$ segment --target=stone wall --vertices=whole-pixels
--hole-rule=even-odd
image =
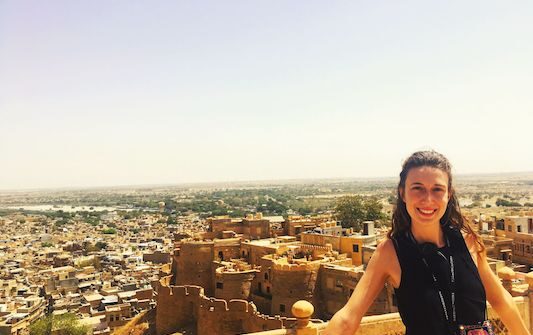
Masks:
[[[317,282],[319,269],[321,264],[320,261],[316,261],[303,264],[282,264],[274,262],[272,270],[272,302],[271,315],[280,315],[285,316],[290,315],[290,309],[293,304],[299,300],[306,300],[318,306],[318,287]]]
[[[201,287],[189,285],[185,286],[168,286],[169,279],[165,278],[161,280],[157,298],[156,323],[156,335],[172,334],[186,327],[192,327],[197,329],[197,335],[229,335],[292,327],[296,320],[291,318],[276,317],[260,314],[256,309],[254,304],[244,300],[233,299],[228,301],[221,299],[209,298],[204,295],[204,291]]]
[[[181,244],[179,252],[176,250],[173,257],[176,264],[175,280],[174,285],[197,285],[203,287],[206,291],[208,295],[213,295],[213,278],[214,242],[206,242],[188,241]]]
[[[399,313],[390,313],[388,314],[363,317],[359,328],[354,335],[405,335],[405,327],[402,322]],[[300,327],[296,327],[289,329],[282,329],[267,331],[246,334],[248,335],[320,335],[327,326],[327,323],[311,323],[311,322]],[[516,305],[521,315],[525,322],[527,328],[531,330],[530,306],[531,302],[530,297],[524,296],[513,298]],[[489,304],[488,309],[488,314],[494,329],[496,335],[510,335],[510,334]]]
[[[364,273],[362,267],[349,269],[345,267],[328,264],[323,264],[320,270],[319,290],[321,303],[317,308],[317,317],[325,320],[329,319],[341,308],[345,305],[351,296],[357,284]],[[367,315],[372,315],[396,312],[397,308],[393,304],[393,288],[386,284],[367,312]]]
[[[156,318],[156,331],[157,335],[171,334],[175,332],[179,329],[197,323],[198,317],[198,311],[200,307],[200,297],[203,296],[203,288],[196,286],[169,286],[161,285],[158,290]]]
[[[258,271],[256,270],[239,271],[231,272],[222,267],[216,270],[215,277],[215,298],[228,300],[233,299],[240,299],[247,300],[250,298],[251,286],[255,276]]]
[[[270,237],[270,221],[265,219],[243,219],[243,235],[248,238],[253,239],[264,239]]]
[[[156,251],[152,253],[144,253],[143,256],[143,261],[146,262],[151,262],[155,264],[163,264],[170,263],[171,259],[170,253],[158,251]]]
[[[214,254],[214,259],[219,260],[224,260],[228,261],[231,259],[236,259],[241,258],[240,249],[240,238],[232,238],[230,239],[215,239],[214,242],[213,252]]]

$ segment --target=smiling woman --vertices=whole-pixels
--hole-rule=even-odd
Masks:
[[[473,231],[468,222],[462,215],[452,182],[451,164],[443,155],[434,151],[420,151],[412,154],[403,164],[397,191],[397,200],[392,219],[392,227],[387,240],[379,244],[362,277],[347,304],[334,315],[324,334],[353,334],[357,329],[362,318],[387,281],[394,287],[402,320],[406,327],[406,335],[470,335],[474,334],[493,335],[490,323],[486,319],[486,300],[490,302],[512,335],[525,335],[529,334],[510,295],[503,287],[488,265],[481,238]]]

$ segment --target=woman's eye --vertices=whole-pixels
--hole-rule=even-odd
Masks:
[[[436,192],[444,192],[444,189],[440,188],[437,188],[433,190]]]

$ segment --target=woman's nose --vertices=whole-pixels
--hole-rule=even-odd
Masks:
[[[431,192],[425,191],[422,196],[422,198],[424,201],[431,202],[433,199]]]

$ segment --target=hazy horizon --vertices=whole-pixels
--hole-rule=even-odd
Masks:
[[[95,185],[91,186],[83,185],[78,185],[59,187],[31,188],[5,189],[0,189],[0,193],[21,192],[41,192],[99,190],[128,189],[136,188],[137,189],[154,188],[197,187],[231,185],[232,186],[241,186],[248,185],[259,186],[263,184],[285,185],[294,184],[305,184],[315,182],[327,184],[329,182],[356,182],[397,180],[400,176],[378,176],[374,177],[348,177],[308,178],[248,180],[219,180],[196,182],[166,183],[150,184]],[[453,174],[457,183],[471,178],[480,179],[488,178],[517,176],[525,178],[533,178],[533,170],[531,171],[515,171],[511,172],[483,173]]]
[[[0,154],[2,165],[0,190],[20,190],[190,184],[269,180],[379,178],[398,175],[403,160],[413,151],[432,148],[448,156],[456,174],[475,174],[525,172],[533,170],[533,96],[530,91],[533,86],[533,2],[523,1],[510,4],[498,1],[442,2],[431,1],[383,2],[306,1],[272,2],[167,1],[149,2],[65,1],[44,2],[34,1],[0,1]]]

